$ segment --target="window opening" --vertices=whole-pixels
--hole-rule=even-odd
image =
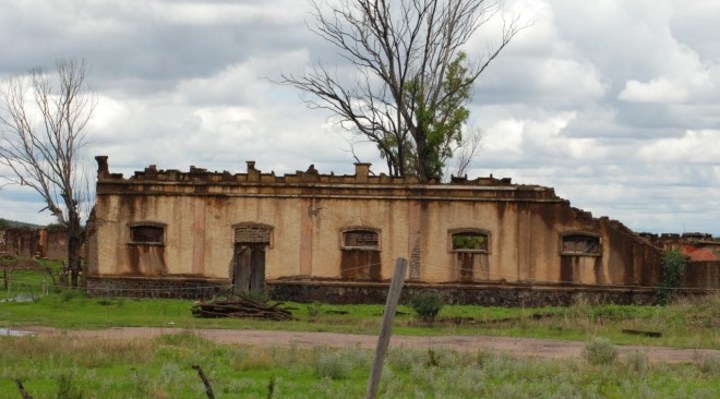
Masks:
[[[379,236],[378,232],[370,230],[351,230],[343,232],[343,248],[351,249],[379,250]]]
[[[451,237],[452,241],[452,250],[455,252],[488,252],[489,244],[488,234],[482,233],[483,232],[469,231],[453,233]]]
[[[600,255],[600,238],[595,236],[580,234],[572,234],[563,236],[562,247],[562,253],[568,255]]]
[[[133,243],[150,244],[163,244],[164,240],[164,227],[143,225],[139,225],[131,227],[131,240]]]

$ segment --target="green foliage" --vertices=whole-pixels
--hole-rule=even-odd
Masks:
[[[84,291],[77,289],[66,289],[62,291],[61,292],[61,299],[63,302],[67,302],[71,301],[75,299],[84,298],[86,295]]]
[[[645,374],[649,369],[649,360],[647,354],[638,350],[634,350],[627,354],[625,361],[626,368],[630,371],[640,374]]]
[[[0,392],[15,394],[14,378],[20,379],[34,398],[165,398],[192,399],[204,397],[204,389],[197,375],[191,368],[191,364],[202,364],[211,379],[217,398],[346,398],[362,397],[366,386],[372,351],[353,347],[343,349],[223,345],[185,333],[152,339],[81,339],[64,336],[48,337],[0,337],[3,356],[0,365]],[[428,350],[394,347],[388,355],[388,373],[384,371],[379,398],[593,398],[716,397],[720,395],[719,358],[710,356],[694,364],[648,364],[642,353],[633,361],[631,353],[624,363],[611,362],[599,367],[575,359],[547,360],[503,355],[484,350],[477,353],[460,352],[445,348],[434,348],[432,356]]]
[[[320,302],[314,301],[313,302],[306,305],[306,307],[308,314],[311,318],[315,318],[316,317],[320,314],[321,308],[322,306]]]
[[[711,355],[703,358],[699,365],[700,371],[706,374],[716,375],[720,375],[720,356],[715,356]]]
[[[452,237],[453,245],[453,249],[468,249],[473,250],[482,249],[485,242],[485,237],[481,235],[469,233],[465,234],[454,234]]]
[[[353,368],[352,362],[343,352],[335,351],[330,352],[324,352],[319,354],[316,365],[316,372],[318,376],[323,378],[327,377],[333,380],[341,380],[349,378]]]
[[[596,366],[611,365],[618,359],[618,350],[616,346],[608,340],[600,338],[594,338],[585,345],[583,354],[585,359],[591,364]]]
[[[74,373],[68,373],[70,374],[62,373],[58,378],[58,389],[56,397],[58,399],[80,399],[85,398],[80,388],[73,381],[75,377]]]
[[[437,292],[431,291],[423,291],[412,299],[411,304],[413,309],[422,320],[428,323],[433,323],[444,305],[441,297]]]
[[[686,266],[686,257],[680,250],[674,249],[664,251],[661,262],[661,280],[656,289],[656,294],[657,302],[662,305],[667,305],[674,297],[677,289],[681,286],[684,278]]]
[[[417,76],[405,85],[404,90],[407,102],[414,105],[415,129],[409,130],[413,136],[414,142],[407,145],[406,159],[416,162],[413,168],[408,171],[416,174],[422,180],[442,177],[445,161],[453,156],[453,145],[462,143],[462,129],[469,116],[469,110],[465,107],[470,98],[469,91],[474,79],[469,73],[466,63],[467,57],[466,53],[460,52],[454,60],[448,64],[444,80],[438,90],[432,90],[435,84],[434,77],[422,76]]]

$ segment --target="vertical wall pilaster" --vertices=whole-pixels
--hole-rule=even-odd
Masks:
[[[205,242],[205,201],[201,198],[195,198],[193,202],[193,223],[192,227],[193,237],[193,251],[192,274],[204,274]]]

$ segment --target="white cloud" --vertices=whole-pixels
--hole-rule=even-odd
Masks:
[[[688,99],[689,94],[687,89],[681,84],[665,78],[651,80],[650,82],[644,83],[635,80],[631,80],[627,82],[624,90],[619,94],[618,98],[622,100],[641,102],[658,102],[663,103],[682,102]]]
[[[505,14],[534,24],[518,34],[473,87],[470,128],[481,127],[486,133],[469,177],[491,173],[523,183],[549,185],[575,205],[622,221],[634,228],[657,231],[707,230],[719,234],[720,122],[720,3],[714,0],[600,0],[592,2],[557,0],[507,0]],[[309,32],[303,21],[310,18],[307,2],[286,0],[272,2],[91,0],[82,2],[31,0],[7,3],[0,14],[0,40],[4,45],[0,76],[13,75],[39,65],[52,66],[55,59],[85,57],[93,67],[91,78],[99,93],[99,103],[89,130],[88,154],[109,154],[111,170],[128,174],[149,165],[186,170],[191,164],[213,170],[243,171],[246,160],[255,160],[259,169],[284,173],[306,168],[312,162],[321,172],[352,173],[351,145],[360,159],[373,161],[376,174],[385,170],[374,146],[330,123],[326,112],[307,109],[292,88],[270,84],[264,77],[277,78],[280,72],[302,72],[310,62],[319,61],[348,77],[347,63],[338,58],[336,50]],[[38,218],[36,204],[28,203],[29,212],[19,208],[29,197],[4,188],[0,193],[0,217]],[[471,55],[483,55],[487,44],[497,43],[502,21],[497,18],[478,31],[466,48]]]
[[[642,146],[638,151],[639,156],[644,162],[663,163],[717,163],[720,158],[720,130],[689,130],[684,133],[682,137],[677,138],[661,139],[649,144]]]

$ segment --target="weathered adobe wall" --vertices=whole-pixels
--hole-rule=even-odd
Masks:
[[[44,244],[41,256],[53,260],[67,260],[67,233],[66,229],[54,228],[41,230],[41,240]]]
[[[35,229],[27,229],[9,228],[2,231],[2,240],[0,240],[0,252],[8,255],[22,257],[33,257],[40,254],[41,243],[40,238],[39,231]]]
[[[67,243],[65,230],[61,229],[29,228],[11,228],[0,231],[0,252],[9,255],[23,257],[39,257],[54,260],[67,260]]]
[[[717,289],[720,285],[720,261],[716,260],[711,261],[691,261],[687,262],[685,276],[683,284],[683,288],[712,289]]]
[[[102,276],[178,276],[212,278],[228,278],[233,255],[234,225],[245,222],[259,223],[272,226],[272,241],[265,254],[266,274],[269,279],[296,276],[339,278],[340,274],[342,230],[351,227],[372,228],[380,233],[380,279],[390,278],[395,258],[402,255],[411,259],[410,279],[429,282],[485,282],[490,281],[647,286],[653,286],[657,278],[659,251],[618,222],[596,217],[574,208],[545,187],[512,185],[508,179],[481,179],[445,184],[417,185],[414,181],[367,174],[368,164],[358,164],[356,174],[351,176],[320,175],[311,167],[308,171],[280,177],[260,173],[250,162],[246,174],[210,173],[193,167],[189,173],[156,170],[153,166],[129,179],[108,173],[106,160],[99,159],[95,230],[96,259],[89,260],[91,274]],[[460,254],[453,252],[448,232],[466,227],[488,232],[488,253]],[[574,232],[590,233],[600,237],[602,251],[598,256],[561,254],[562,234]],[[165,233],[163,245],[131,245],[130,224],[148,222],[163,226]],[[471,270],[461,270],[469,262]]]

